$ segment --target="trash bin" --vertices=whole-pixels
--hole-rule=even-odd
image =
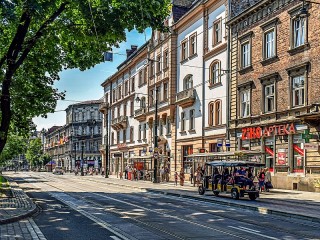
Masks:
[[[132,176],[132,172],[128,172],[128,180],[131,180]]]

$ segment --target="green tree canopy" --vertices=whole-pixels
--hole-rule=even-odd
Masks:
[[[8,136],[8,139],[4,148],[0,155],[0,165],[6,162],[7,161],[12,159],[20,154],[25,154],[27,149],[27,138],[24,136],[20,136],[12,133],[12,131],[11,131]]]
[[[26,153],[26,158],[30,165],[31,166],[37,166],[41,165],[42,161],[43,150],[43,146],[40,138],[36,138],[30,140]]]
[[[16,0],[0,0],[0,79],[1,83],[0,108],[0,152],[4,149],[11,120],[17,131],[28,132],[31,119],[36,116],[45,117],[48,112],[53,112],[56,106],[56,100],[64,97],[64,93],[59,93],[53,86],[54,81],[59,80],[59,72],[67,68],[78,68],[83,71],[102,61],[102,53],[119,44],[126,39],[125,31],[136,28],[140,32],[149,27],[156,29],[164,30],[163,23],[169,12],[170,0],[64,0],[30,0],[26,1]]]

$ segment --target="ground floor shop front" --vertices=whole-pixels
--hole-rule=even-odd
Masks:
[[[238,128],[234,130],[233,134],[234,138],[235,148],[239,150],[259,150],[264,153],[261,160],[270,171],[272,175],[272,179],[273,185],[277,188],[320,192],[320,157],[318,132],[313,128],[298,121],[294,122],[288,122],[273,124],[266,124],[258,126],[253,126]]]

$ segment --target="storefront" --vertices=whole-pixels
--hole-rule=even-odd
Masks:
[[[309,181],[317,181],[314,177],[320,173],[320,159],[318,141],[318,136],[309,133],[310,129],[308,125],[301,124],[298,122],[289,122],[289,123],[265,125],[266,126],[252,126],[240,129],[238,131],[236,135],[237,137],[238,149],[245,150],[260,150],[265,153],[262,157],[262,161],[270,170],[276,187],[288,189],[310,189],[311,185],[307,186]],[[309,169],[315,170],[311,177]],[[313,150],[312,148],[308,146],[313,146]],[[313,144],[309,143],[310,140]]]

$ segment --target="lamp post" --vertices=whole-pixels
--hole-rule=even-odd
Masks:
[[[84,145],[84,141],[82,141],[81,150],[81,176],[84,176],[83,165],[83,159]]]
[[[158,123],[158,89],[156,86],[155,101],[155,112],[154,135],[154,153],[158,147],[158,135],[157,131]],[[157,155],[154,154],[154,172],[154,176],[153,183],[159,183],[158,176],[158,159]],[[142,95],[145,95],[151,97],[153,102],[154,98],[154,97],[150,95],[146,94],[139,93]],[[136,101],[139,102],[141,101],[139,97],[136,97]]]
[[[108,122],[109,115],[108,113],[109,105],[110,104],[106,103],[106,120],[105,118],[106,123],[106,127],[105,144],[105,178],[108,178],[109,176],[109,141],[108,143],[109,137],[109,120]]]

